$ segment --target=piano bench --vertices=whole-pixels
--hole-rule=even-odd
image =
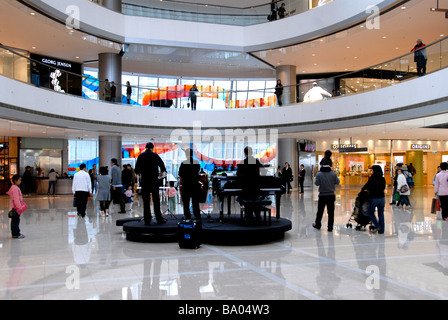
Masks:
[[[245,200],[241,201],[242,205],[240,209],[240,214],[241,222],[245,221],[244,220],[244,214],[247,208],[251,207],[254,211],[256,210],[260,210],[258,211],[263,212],[264,219],[264,223],[266,226],[267,215],[268,217],[268,224],[271,225],[271,208],[267,207],[267,206],[272,204],[272,201],[266,200]]]

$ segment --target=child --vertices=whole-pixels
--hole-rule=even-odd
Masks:
[[[169,205],[169,209],[171,212],[175,212],[176,204],[176,199],[177,191],[174,185],[174,181],[170,181],[170,186],[167,193],[168,195]]]
[[[125,193],[126,201],[124,202],[129,203],[133,203],[134,192],[133,191],[133,186],[131,185],[129,185]]]
[[[27,207],[23,201],[22,193],[19,187],[21,183],[21,179],[20,175],[14,175],[11,180],[12,180],[12,185],[7,193],[11,199],[10,203],[10,207],[15,209],[19,213],[11,218],[11,228],[12,238],[22,239],[26,237],[20,233],[19,223],[20,225],[20,216]]]

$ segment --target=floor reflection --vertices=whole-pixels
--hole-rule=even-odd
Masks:
[[[437,219],[430,211],[432,187],[416,187],[411,197],[412,209],[403,209],[386,205],[385,215],[386,229],[383,235],[346,228],[359,187],[342,186],[337,190],[334,232],[327,232],[325,213],[321,231],[311,228],[317,209],[317,190],[309,188],[302,194],[294,192],[282,196],[281,205],[282,216],[293,221],[293,227],[282,240],[262,245],[248,246],[216,246],[204,244],[197,250],[180,249],[176,243],[139,243],[127,241],[121,227],[114,225],[118,218],[142,216],[141,199],[137,196],[132,205],[127,203],[127,214],[118,214],[119,209],[112,206],[108,218],[99,214],[98,203],[90,199],[86,218],[78,218],[70,196],[43,197],[31,196],[26,199],[29,209],[22,218],[21,230],[27,236],[24,240],[11,239],[9,221],[7,217],[8,197],[0,197],[3,210],[0,220],[0,299],[70,299],[74,300],[93,299],[132,300],[186,299],[190,300],[211,299],[253,299],[257,300],[312,299],[445,299],[448,294],[448,223]],[[206,203],[200,206],[204,215],[218,212],[219,204],[216,197],[209,195]],[[232,200],[232,211],[239,215],[239,204]],[[175,211],[180,214],[184,210],[178,200]],[[162,198],[162,211],[167,213],[167,202]]]

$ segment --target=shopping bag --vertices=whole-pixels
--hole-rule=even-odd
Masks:
[[[400,194],[401,193],[397,192],[394,194],[393,201],[396,201],[394,202],[399,201],[400,201]]]

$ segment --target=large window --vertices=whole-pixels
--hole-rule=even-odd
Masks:
[[[189,102],[188,93],[181,94],[181,91],[188,90],[191,85],[196,84],[201,94],[197,101],[197,110],[221,109],[239,107],[246,107],[249,101],[253,102],[252,106],[258,106],[261,98],[274,95],[274,90],[268,88],[274,88],[276,83],[275,79],[260,80],[258,79],[237,80],[225,79],[200,79],[176,77],[163,77],[147,75],[122,74],[122,98],[121,102],[126,103],[126,82],[129,81],[132,88],[131,100],[130,104],[143,105],[148,105],[148,101],[168,98],[173,101],[172,108],[187,108]],[[83,96],[93,99],[98,99],[99,89],[98,73],[97,69],[85,68],[83,86]],[[188,86],[186,89],[182,86]]]

